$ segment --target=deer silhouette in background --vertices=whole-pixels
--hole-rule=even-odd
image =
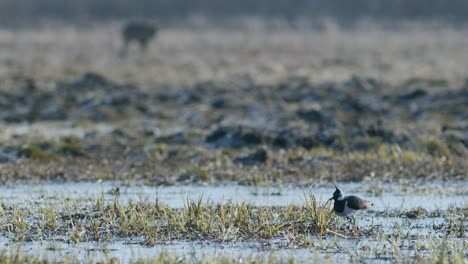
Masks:
[[[159,26],[157,22],[142,22],[132,21],[127,23],[123,25],[122,32],[122,36],[124,44],[120,55],[126,55],[132,42],[137,43],[140,47],[141,51],[146,51],[149,42],[154,38],[155,38],[159,30]]]

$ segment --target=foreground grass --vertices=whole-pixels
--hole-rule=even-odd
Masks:
[[[186,239],[195,240],[232,241],[283,237],[289,234],[302,234],[325,235],[328,229],[332,229],[333,217],[331,208],[319,205],[314,196],[307,197],[305,206],[265,207],[257,207],[247,204],[220,203],[212,204],[202,204],[201,199],[197,201],[187,201],[185,207],[180,209],[168,207],[156,202],[141,201],[137,202],[130,201],[123,203],[117,199],[112,202],[105,202],[104,196],[97,198],[91,205],[81,205],[77,203],[64,201],[62,205],[43,205],[36,210],[15,205],[5,206],[0,215],[3,228],[1,234],[15,240],[35,241],[53,237],[66,237],[66,242],[75,243],[86,241],[108,241],[118,238],[141,240],[142,244],[153,245],[165,241]]]
[[[65,198],[59,200],[26,204],[12,204],[2,200],[0,212],[1,236],[8,240],[10,251],[0,252],[0,263],[85,263],[89,260],[79,255],[68,254],[66,258],[44,258],[36,253],[14,250],[19,245],[31,243],[45,247],[50,256],[55,256],[53,252],[63,244],[65,248],[81,247],[81,242],[96,242],[88,245],[94,245],[105,259],[100,263],[118,263],[107,248],[117,241],[123,241],[143,247],[162,247],[188,241],[211,245],[232,245],[248,252],[252,252],[252,244],[263,248],[262,253],[244,257],[217,255],[213,258],[202,255],[190,256],[166,252],[147,258],[134,258],[134,263],[299,263],[303,254],[298,252],[297,258],[281,258],[281,254],[275,256],[275,250],[286,250],[294,255],[295,249],[302,249],[318,260],[335,260],[337,251],[349,262],[359,262],[369,260],[390,260],[400,263],[463,263],[466,256],[466,224],[467,208],[452,208],[443,212],[438,210],[431,212],[421,209],[384,214],[369,211],[373,222],[361,225],[361,229],[349,228],[346,221],[334,216],[329,205],[316,200],[313,195],[304,195],[304,204],[300,206],[253,206],[249,204],[219,203],[202,203],[202,199],[193,201],[188,199],[183,208],[174,208],[163,205],[158,201],[150,202],[144,199],[137,201],[105,200],[103,194],[94,199],[76,200]],[[414,234],[414,227],[428,234]],[[412,219],[422,217],[422,221],[412,223]]]
[[[322,204],[312,195],[304,197],[305,202],[303,206],[292,205],[284,206],[254,206],[249,204],[221,203],[202,203],[202,198],[196,201],[187,200],[183,208],[173,208],[162,204],[158,201],[150,202],[145,200],[121,202],[117,197],[112,201],[106,201],[103,194],[94,200],[81,201],[68,199],[52,203],[28,205],[2,203],[0,214],[0,223],[3,227],[0,232],[1,236],[7,237],[12,241],[42,241],[58,239],[68,243],[91,242],[108,242],[118,239],[123,239],[150,246],[166,242],[182,240],[227,242],[252,241],[263,239],[284,239],[286,243],[304,247],[310,247],[310,236],[324,237],[337,235],[341,237],[394,236],[392,232],[378,226],[368,226],[360,230],[351,229],[333,214],[329,203]],[[417,218],[422,216],[429,217],[445,217],[445,222],[440,225],[433,224],[431,228],[432,232],[448,235],[455,238],[463,238],[466,234],[466,208],[456,208],[443,212],[428,212],[424,210],[390,213],[388,217],[395,217]],[[405,231],[397,225],[392,229],[399,237]]]

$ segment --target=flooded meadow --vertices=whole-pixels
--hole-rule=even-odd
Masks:
[[[223,28],[212,26],[195,31],[178,27],[163,28],[145,52],[131,46],[125,56],[120,55],[119,23],[108,23],[89,28],[50,25],[34,29],[0,30],[0,262],[7,263],[426,263],[466,263],[468,256],[468,150],[468,38],[465,30],[440,27],[405,28],[400,30],[368,28],[353,31],[334,28],[319,31],[311,29]],[[334,182],[348,195],[356,195],[373,202],[373,207],[357,214],[355,224],[333,213]]]

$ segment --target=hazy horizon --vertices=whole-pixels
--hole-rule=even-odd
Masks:
[[[436,21],[444,24],[459,25],[468,22],[468,1],[454,0],[445,1],[435,0],[392,1],[378,0],[364,0],[350,1],[333,0],[324,2],[317,0],[297,0],[293,1],[281,0],[241,0],[234,2],[222,1],[194,0],[189,2],[181,0],[140,0],[136,1],[124,0],[113,1],[109,0],[92,0],[74,1],[52,0],[0,0],[0,26],[22,26],[35,25],[42,21],[52,21],[66,23],[76,23],[134,19],[156,19],[162,23],[175,23],[201,17],[211,21],[228,21],[233,18],[254,17],[283,20],[289,23],[294,27],[302,21],[310,21],[318,25],[324,18],[335,21],[341,26],[347,27],[364,20],[372,20],[387,24],[399,23],[403,21],[418,22]]]

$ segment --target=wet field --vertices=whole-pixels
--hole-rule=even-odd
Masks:
[[[73,257],[81,261],[118,259],[125,263],[142,259],[156,259],[162,254],[174,255],[187,261],[228,257],[239,260],[271,255],[276,259],[293,259],[299,262],[314,260],[337,262],[362,261],[374,263],[384,263],[395,261],[408,261],[416,257],[427,257],[433,254],[428,246],[446,239],[463,256],[466,252],[466,230],[467,182],[437,182],[410,187],[406,183],[382,184],[382,194],[374,195],[362,190],[372,188],[366,183],[351,183],[339,185],[343,189],[374,202],[374,207],[370,210],[357,215],[359,230],[349,226],[346,220],[339,220],[333,223],[325,235],[315,235],[306,231],[302,233],[286,228],[270,238],[246,238],[227,231],[223,236],[213,239],[165,238],[149,246],[144,235],[121,236],[118,232],[104,239],[97,239],[87,235],[93,231],[84,228],[81,232],[82,242],[70,243],[72,233],[58,231],[68,224],[64,216],[82,213],[82,221],[92,221],[97,199],[106,204],[139,202],[185,210],[191,203],[200,201],[204,206],[235,205],[273,208],[294,206],[305,207],[311,194],[318,198],[321,207],[329,209],[331,204],[325,202],[334,188],[326,187],[254,187],[234,185],[153,187],[141,185],[131,185],[115,182],[103,182],[23,184],[2,187],[3,221],[7,223],[5,213],[26,210],[31,217],[25,217],[28,232],[24,233],[26,239],[15,239],[13,224],[6,224],[1,243],[13,252],[19,249],[26,255],[31,254],[53,260]],[[51,209],[54,213],[54,228],[45,228],[49,223],[45,215]],[[39,236],[35,230],[43,228],[48,235]],[[158,218],[146,223],[151,226],[157,225]],[[279,218],[271,221],[282,221],[288,225],[288,221]],[[306,221],[303,225],[312,225]]]
[[[263,27],[259,24],[253,28],[164,28],[145,54],[133,46],[126,57],[120,56],[119,24],[103,24],[90,28],[50,25],[41,29],[0,30],[0,228],[1,261],[38,263],[45,258],[48,262],[93,263],[128,263],[272,263],[321,261],[325,263],[348,262],[385,263],[467,263],[468,135],[468,38],[465,30],[417,25],[398,30],[369,27],[352,31],[331,28],[321,31]],[[373,201],[373,208],[357,215],[357,227],[333,214],[329,200],[334,190],[333,180],[347,193]]]

